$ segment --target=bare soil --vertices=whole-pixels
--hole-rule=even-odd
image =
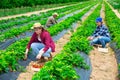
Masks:
[[[115,14],[116,14],[117,17],[120,18],[120,14],[118,10],[113,8],[108,2],[107,3]]]
[[[31,16],[33,14],[40,14],[40,12],[46,12],[52,10],[59,9],[67,7],[68,6],[61,6],[59,7],[52,8],[46,9],[45,9],[38,11],[29,12],[27,13],[14,15],[10,16],[0,17],[0,20],[8,19],[13,18],[24,16]],[[73,5],[68,5],[71,6],[76,4],[71,4]]]
[[[69,42],[70,38],[72,34],[69,30],[68,32],[55,43],[56,47],[56,52],[52,53],[52,55],[53,57],[59,53],[63,48],[64,45],[68,42]],[[36,71],[35,73],[32,69],[31,71],[31,67],[34,62],[33,61],[31,62],[30,63],[27,67],[26,69],[27,71],[20,74],[18,78],[16,79],[19,80],[31,80],[33,75],[36,73]],[[87,16],[82,17],[82,21],[83,21],[87,18],[85,17],[88,17],[91,13],[92,12],[94,11],[90,9],[91,10],[87,12],[90,14],[85,15]],[[75,29],[74,28],[74,33],[79,25],[80,26],[81,21],[80,23],[79,21]],[[96,8],[95,6],[94,9]],[[83,20],[83,18],[84,18],[84,19]]]
[[[113,51],[108,45],[108,51],[110,52],[106,53],[103,53],[98,51],[98,48],[93,48],[95,49],[90,52],[90,56],[92,67],[92,73],[90,79],[91,80],[118,80],[117,76],[118,74],[118,69],[117,62]],[[105,10],[104,5],[103,4],[101,11],[101,16],[103,19],[104,21],[105,15],[104,9]],[[105,21],[104,22],[105,24]]]

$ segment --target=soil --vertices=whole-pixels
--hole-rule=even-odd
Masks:
[[[68,42],[69,42],[70,36],[73,34],[69,31],[55,43],[56,47],[56,52],[52,53],[53,58],[56,54],[57,54],[62,50],[64,45]],[[27,67],[27,69],[26,67],[27,71],[23,73],[22,73],[18,76],[17,80],[31,80],[33,75],[35,74],[35,72],[31,70],[31,66],[33,66],[31,64],[35,63],[33,61],[31,62],[30,63]],[[91,10],[87,12],[90,14],[86,14],[88,15],[82,17],[82,21],[83,21],[87,18],[85,17],[88,17],[91,13],[92,12],[94,11],[90,9]],[[80,22],[78,22],[77,26],[74,30],[75,33],[77,27],[80,26]],[[96,7],[98,6],[94,7],[94,10]],[[84,18],[84,19],[83,20],[83,18]]]
[[[69,42],[70,37],[72,34],[69,30],[66,34],[55,43],[56,47],[56,52],[52,53],[53,58],[56,54],[57,54],[62,50],[64,45],[68,42]],[[25,80],[31,80],[33,75],[34,75],[35,72],[31,70],[31,67],[34,62],[33,61],[31,62],[30,63],[27,67],[27,69],[26,67],[27,71],[23,73],[20,74],[17,80],[22,80],[20,79]],[[78,25],[77,24],[77,26],[78,26]]]
[[[120,14],[118,10],[113,8],[108,2],[107,3],[115,14],[116,14],[117,17],[120,18]]]
[[[91,79],[89,80],[119,80],[117,79],[118,71],[117,64],[114,53],[110,47],[109,48],[109,52],[107,53],[98,52],[98,50],[96,47],[92,52],[91,50],[90,57],[92,65],[92,70]]]
[[[95,9],[98,5],[97,3],[97,5],[93,7],[83,16],[81,20],[84,21],[85,21],[87,17],[85,16],[89,16]]]
[[[31,16],[33,14],[40,14],[40,12],[46,12],[52,10],[64,8],[69,6],[62,6],[60,7],[52,8],[40,10],[40,11],[29,12],[27,13],[14,15],[10,16],[0,17],[0,20],[8,19],[13,18],[24,16]],[[68,5],[71,6],[76,4],[71,4],[73,5]]]
[[[91,80],[118,80],[117,76],[118,74],[118,69],[117,62],[115,56],[115,54],[112,49],[108,46],[108,53],[103,53],[98,51],[98,48],[93,48],[95,49],[90,52],[90,57],[92,65],[92,73],[90,79]],[[103,18],[104,21],[105,15],[104,9],[105,11],[104,5],[102,5],[101,13],[100,13],[102,18]],[[104,22],[105,24],[105,21]]]

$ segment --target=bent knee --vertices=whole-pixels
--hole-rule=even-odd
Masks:
[[[31,46],[32,49],[36,48],[36,43],[32,43]]]

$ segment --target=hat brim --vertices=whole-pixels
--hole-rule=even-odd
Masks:
[[[57,14],[52,14],[58,16],[60,15]]]
[[[55,16],[60,16],[58,14]]]
[[[96,20],[97,24],[99,22],[101,22],[103,21]]]
[[[31,29],[38,28],[42,27],[43,28],[45,27],[42,25],[39,27],[31,27]]]

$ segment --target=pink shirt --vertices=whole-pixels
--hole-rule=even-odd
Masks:
[[[30,49],[31,44],[35,42],[39,42],[40,43],[42,42],[45,46],[44,51],[45,52],[51,47],[53,53],[55,50],[55,45],[49,33],[50,32],[48,32],[44,30],[43,32],[42,30],[42,33],[40,35],[41,42],[39,40],[38,39],[38,35],[34,32],[27,46],[28,49]]]

